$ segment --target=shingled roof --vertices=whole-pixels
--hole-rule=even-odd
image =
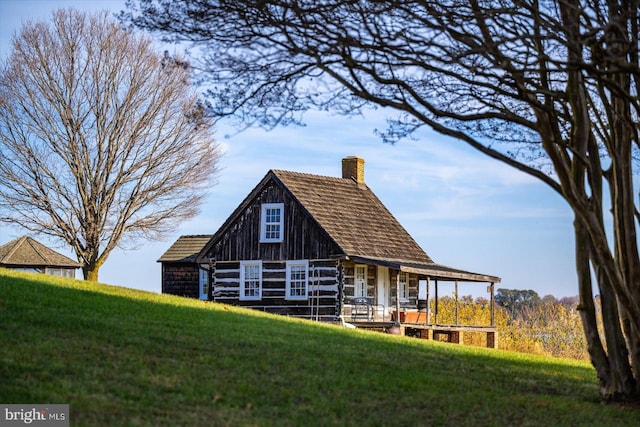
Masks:
[[[212,235],[185,235],[179,237],[177,241],[156,261],[158,262],[195,262],[198,254],[212,237]]]
[[[400,259],[423,263],[434,263],[430,258],[368,187],[351,179],[331,177],[279,170],[270,171],[293,195],[337,244],[343,251],[345,256],[356,256],[389,259]]]
[[[234,211],[200,252],[200,256],[230,227],[265,186],[273,180],[291,194],[335,243],[340,248],[342,253],[336,255],[359,262],[389,267],[397,270],[421,274],[434,278],[483,282],[501,282],[499,277],[469,272],[435,263],[418,244],[369,188],[364,182],[363,160],[355,157],[343,159],[343,178],[332,177],[280,170],[270,170],[260,182]],[[362,162],[354,171],[349,170],[349,163]],[[349,161],[345,170],[345,160]]]
[[[21,266],[30,267],[50,267],[81,268],[81,264],[51,249],[28,236],[24,236],[13,240],[0,247],[0,266],[15,267]]]

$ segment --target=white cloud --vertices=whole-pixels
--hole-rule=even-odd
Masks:
[[[101,270],[101,279],[111,283],[160,292],[159,266],[155,261],[180,234],[212,234],[266,173],[270,169],[281,169],[333,176],[341,176],[341,158],[355,154],[365,159],[365,181],[427,252],[440,262],[504,277],[502,288],[549,289],[558,296],[575,294],[572,244],[569,211],[557,195],[534,179],[478,152],[459,142],[425,129],[416,133],[415,140],[403,140],[394,145],[383,144],[373,129],[386,129],[385,109],[366,112],[364,118],[346,118],[319,112],[309,112],[305,117],[308,126],[282,128],[269,132],[252,128],[228,138],[236,130],[220,125],[215,135],[223,153],[218,185],[212,188],[199,216],[181,225],[166,242],[151,242],[137,251],[116,251]],[[124,8],[124,0],[35,2],[0,0],[0,58],[6,53],[10,36],[24,18],[47,18],[53,8],[70,6],[85,9],[109,8],[115,12]],[[0,230],[0,245],[13,237],[3,226]]]

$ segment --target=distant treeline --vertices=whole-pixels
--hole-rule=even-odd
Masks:
[[[499,349],[577,359],[588,359],[586,342],[578,308],[578,297],[566,297],[558,299],[552,295],[547,295],[541,298],[534,290],[522,290],[498,289],[495,296],[495,323],[498,328]],[[458,305],[459,324],[490,325],[490,305],[486,298],[474,298],[471,296],[461,296]],[[446,296],[439,299],[438,323],[455,323],[455,299]],[[484,346],[484,334],[466,333],[464,339],[465,344]],[[431,313],[434,309],[434,301],[431,301]],[[596,297],[596,305],[599,306],[599,299]]]

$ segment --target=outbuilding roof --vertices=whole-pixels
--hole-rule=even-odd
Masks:
[[[21,266],[30,267],[52,267],[81,268],[81,264],[51,249],[32,238],[27,236],[24,236],[13,240],[0,247],[0,266],[17,267]]]
[[[158,262],[195,262],[198,254],[212,237],[212,235],[185,235],[179,237],[177,241],[156,261]]]

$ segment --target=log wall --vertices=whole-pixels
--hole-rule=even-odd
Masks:
[[[400,302],[400,306],[406,308],[417,308],[418,301],[419,283],[419,276],[411,273],[407,273],[409,300]],[[391,270],[390,273],[391,297],[392,303],[395,307],[395,302],[397,286],[396,287],[398,271],[394,270]]]
[[[193,263],[172,263],[162,262],[162,293],[195,298],[200,298],[199,281],[199,269],[197,264]]]
[[[355,274],[355,263],[351,261],[344,261],[344,302],[349,305],[355,294],[354,276]],[[400,305],[407,308],[416,308],[417,306],[419,287],[419,277],[417,274],[407,273],[409,292],[409,301],[402,301]],[[373,299],[375,305],[378,300],[377,296],[378,292],[377,285],[377,267],[373,265],[367,265],[367,296]],[[389,306],[395,307],[397,270],[389,270],[390,286],[390,292],[391,298]]]
[[[262,192],[257,195],[244,210],[234,223],[230,224],[208,253],[207,257],[217,261],[254,260],[273,261],[282,260],[327,259],[340,253],[340,249],[317,224],[307,211],[283,188],[272,181],[265,185]],[[279,243],[260,243],[261,208],[264,203],[284,203],[284,218],[283,241]]]
[[[350,303],[355,294],[355,263],[351,261],[344,261],[344,299],[345,303]],[[367,265],[367,297],[375,297],[377,294],[377,267],[373,265]]]
[[[215,265],[215,278],[212,291],[212,297],[214,301],[231,304],[278,314],[328,322],[336,322],[341,309],[340,304],[340,262],[336,260],[309,260],[308,279],[308,298],[304,300],[285,300],[286,286],[286,261],[262,261],[262,298],[258,300],[240,300],[240,261],[217,261]]]

